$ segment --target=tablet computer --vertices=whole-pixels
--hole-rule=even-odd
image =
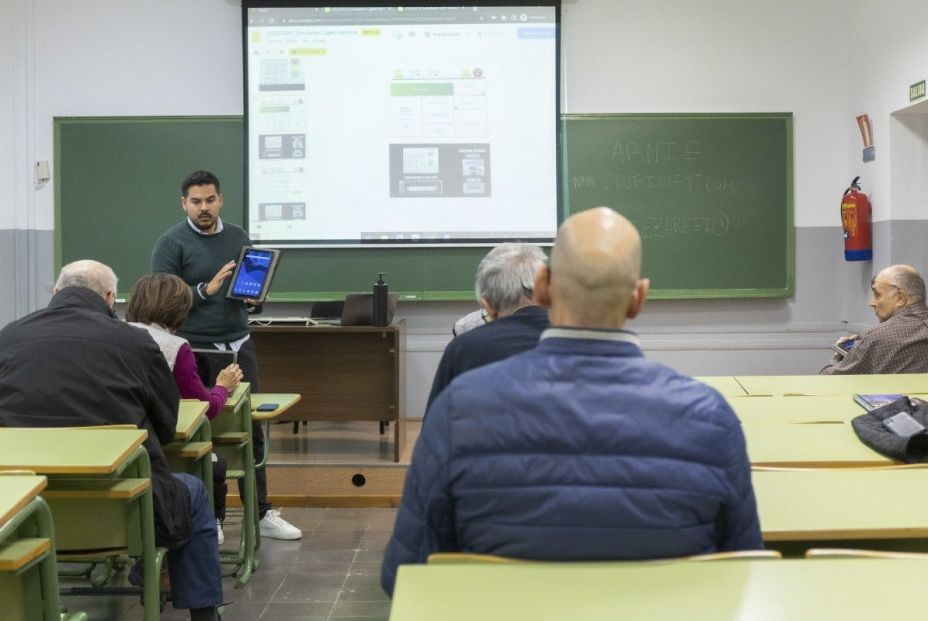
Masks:
[[[276,249],[260,248],[245,245],[242,249],[231,279],[231,283],[228,289],[226,297],[240,300],[253,299],[258,303],[263,303],[267,294],[279,260],[280,251]]]

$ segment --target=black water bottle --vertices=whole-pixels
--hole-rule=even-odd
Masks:
[[[378,281],[373,286],[373,325],[381,327],[389,325],[388,314],[388,284],[383,281],[384,273],[379,273]]]

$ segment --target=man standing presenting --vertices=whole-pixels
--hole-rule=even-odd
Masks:
[[[853,340],[853,345],[846,355],[835,354],[833,361],[821,370],[820,374],[871,374],[928,373],[928,308],[925,303],[925,283],[915,268],[909,265],[892,265],[879,272],[871,281],[872,294],[869,303],[880,323],[863,334],[839,339],[837,345]]]
[[[220,217],[223,201],[218,178],[208,171],[196,171],[185,178],[182,184],[181,206],[186,215],[185,219],[170,229],[156,242],[151,259],[151,271],[176,274],[192,288],[193,305],[186,320],[176,334],[187,340],[193,348],[231,349],[238,352],[237,361],[253,392],[259,392],[259,376],[255,346],[249,335],[247,306],[241,301],[225,298],[228,282],[242,247],[252,243],[241,227],[222,221]],[[272,509],[267,499],[266,470],[262,468],[255,471],[261,536],[281,539],[300,539],[302,532],[279,516],[279,512]],[[255,422],[253,426],[253,446],[256,463],[263,457],[265,439],[260,424]]]
[[[21,427],[61,427],[130,424],[149,432],[144,444],[150,458],[157,545],[169,547],[168,560],[174,608],[190,608],[193,621],[216,619],[216,607],[223,601],[216,526],[207,491],[201,480],[187,473],[171,474],[162,446],[174,440],[179,398],[173,376],[161,351],[148,334],[119,320],[113,310],[118,279],[110,268],[96,261],[82,260],[64,266],[48,306],[6,326],[0,333],[0,426]]]
[[[543,560],[606,560],[664,558],[763,547],[743,432],[732,410],[715,390],[642,356],[637,337],[622,327],[642,309],[650,282],[639,278],[642,242],[632,223],[608,208],[597,208],[573,215],[561,225],[551,256],[551,266],[542,268],[534,286],[535,299],[549,310],[550,326],[534,349],[468,372],[455,379],[435,400],[423,425],[405,483],[394,532],[385,552],[381,577],[383,588],[392,594],[398,565],[424,562],[431,552],[458,551]]]

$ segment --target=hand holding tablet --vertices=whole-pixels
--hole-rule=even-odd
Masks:
[[[232,274],[232,282],[225,297],[240,300],[255,304],[260,304],[264,302],[279,261],[280,251],[276,249],[258,248],[250,246],[244,246]]]

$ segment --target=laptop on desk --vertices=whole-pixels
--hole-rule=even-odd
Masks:
[[[348,294],[345,299],[340,325],[345,326],[373,326],[373,293],[365,294]],[[391,325],[398,300],[398,295],[388,295],[387,308],[387,325]]]
[[[196,361],[198,373],[205,387],[210,388],[216,384],[216,379],[220,371],[229,365],[237,362],[237,352],[229,350],[203,349],[198,349],[194,348],[193,351]]]
[[[365,294],[348,294],[343,302],[319,302],[314,304],[309,316],[321,324],[349,326],[373,326],[373,294],[367,293]],[[398,295],[388,295],[387,314],[388,323],[392,322],[398,300]]]

